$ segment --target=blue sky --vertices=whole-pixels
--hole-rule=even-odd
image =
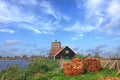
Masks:
[[[19,55],[24,55],[24,54],[29,56],[32,55],[45,55],[45,52],[49,50],[51,46],[51,42],[55,40],[56,39],[62,43],[62,46],[68,45],[74,49],[78,52],[86,54],[89,53],[93,53],[98,52],[102,55],[108,55],[116,54],[120,54],[120,0],[0,0],[0,55],[6,56]]]

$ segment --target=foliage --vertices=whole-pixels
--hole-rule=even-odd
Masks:
[[[95,53],[93,57],[97,58],[101,58],[102,57],[98,54],[100,53]]]
[[[82,54],[77,54],[73,57],[76,58],[78,58],[83,59],[84,57],[84,55]]]
[[[0,73],[0,79],[2,77],[2,73]]]
[[[7,80],[12,79],[10,80],[22,80],[21,78],[23,77],[21,76],[26,76],[26,79],[23,80],[97,80],[98,78],[107,76],[114,77],[120,77],[118,74],[118,76],[114,74],[116,74],[116,71],[114,70],[110,70],[106,68],[107,69],[102,69],[101,71],[97,72],[88,72],[82,75],[74,76],[65,76],[62,68],[61,70],[58,65],[58,61],[56,60],[46,59],[42,59],[36,62],[34,62],[30,65],[23,71],[24,70],[20,70],[18,66],[12,66],[7,69],[4,72],[0,73],[0,80],[3,75],[6,79]],[[36,75],[37,73],[37,77]]]
[[[28,59],[33,62],[37,62],[42,60],[46,58],[42,56],[37,56],[33,55]]]
[[[7,70],[1,73],[2,74],[1,77],[3,77],[7,80],[20,80],[20,79],[22,76],[22,71],[20,71],[19,67],[15,65],[16,66],[10,66],[10,67],[6,69]]]
[[[27,55],[23,55],[22,58],[28,58]]]
[[[92,54],[88,53],[84,58],[91,57],[93,57]]]
[[[46,74],[48,72],[53,70],[58,67],[58,64],[56,60],[44,59],[41,60],[37,62],[33,62],[31,65],[27,67],[25,71],[26,75],[29,75],[28,79],[32,77],[33,75],[37,73],[41,73]]]

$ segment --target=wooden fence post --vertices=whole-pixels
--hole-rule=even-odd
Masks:
[[[109,61],[105,61],[107,62],[104,66],[103,68],[108,67],[106,66],[110,63],[110,59]]]
[[[109,70],[113,68],[117,62],[117,60],[115,60],[113,64],[110,66]]]

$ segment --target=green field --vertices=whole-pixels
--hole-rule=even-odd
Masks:
[[[37,61],[35,61],[25,69],[21,71],[18,66],[13,66],[7,69],[6,70],[6,71],[0,73],[0,80],[2,80],[3,76],[5,79],[6,80],[24,80],[22,79],[29,80],[96,80],[101,77],[107,77],[105,76],[116,77],[120,77],[120,75],[116,76],[116,71],[114,70],[110,70],[106,68],[101,70],[102,71],[96,72],[87,72],[84,74],[76,76],[65,76],[64,73],[63,69],[60,68],[59,64],[59,60],[42,59],[41,59]]]

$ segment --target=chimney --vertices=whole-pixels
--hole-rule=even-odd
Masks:
[[[57,50],[60,48],[61,48],[61,42],[60,42],[56,40],[55,41],[51,43],[51,49],[50,53],[52,54]]]

